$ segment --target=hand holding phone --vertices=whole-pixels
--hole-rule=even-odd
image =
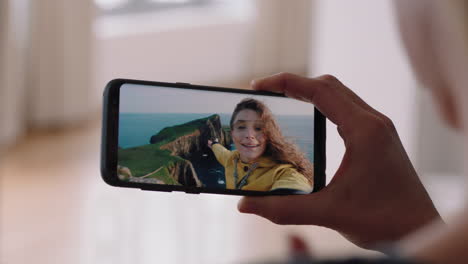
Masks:
[[[283,93],[294,98],[313,103],[336,125],[346,147],[346,151],[341,164],[329,184],[320,192],[308,195],[276,197],[244,197],[239,204],[239,211],[259,215],[279,224],[301,224],[325,226],[341,232],[347,239],[361,247],[375,249],[378,244],[398,241],[403,237],[440,217],[411,163],[406,153],[395,128],[389,118],[372,108],[336,78],[328,75],[315,78],[308,78],[290,74],[278,74],[254,82],[253,88]]]

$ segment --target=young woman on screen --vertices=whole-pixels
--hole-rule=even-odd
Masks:
[[[286,191],[290,193],[310,193],[313,188],[313,166],[295,144],[287,141],[282,134],[278,125],[271,112],[265,104],[253,98],[246,98],[237,104],[230,121],[231,134],[236,150],[230,151],[216,141],[208,140],[208,145],[212,150],[218,161],[225,167],[226,188],[259,191]]]

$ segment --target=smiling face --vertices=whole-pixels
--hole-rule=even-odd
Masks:
[[[241,160],[246,163],[251,163],[255,161],[262,156],[265,151],[266,147],[266,139],[263,131],[264,127],[264,124],[259,114],[255,111],[249,109],[245,109],[238,112],[235,118],[232,126],[231,135],[237,150],[239,151]]]

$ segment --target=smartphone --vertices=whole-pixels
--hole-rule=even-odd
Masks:
[[[157,191],[178,191],[190,193],[208,193],[238,195],[265,195],[306,194],[320,190],[325,184],[325,118],[312,104],[285,97],[284,95],[268,92],[196,85],[185,83],[171,83],[124,79],[115,79],[108,83],[104,92],[101,158],[101,173],[104,181],[113,186],[134,188]]]

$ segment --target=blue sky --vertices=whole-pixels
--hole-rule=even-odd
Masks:
[[[129,84],[123,84],[120,90],[120,112],[125,113],[226,113],[230,114],[234,109],[236,104],[246,97],[252,97],[265,103],[275,115],[306,115],[313,114],[313,105],[300,101],[288,98],[283,98],[267,96],[253,96],[246,94],[235,94],[231,93],[194,90],[141,85]]]

